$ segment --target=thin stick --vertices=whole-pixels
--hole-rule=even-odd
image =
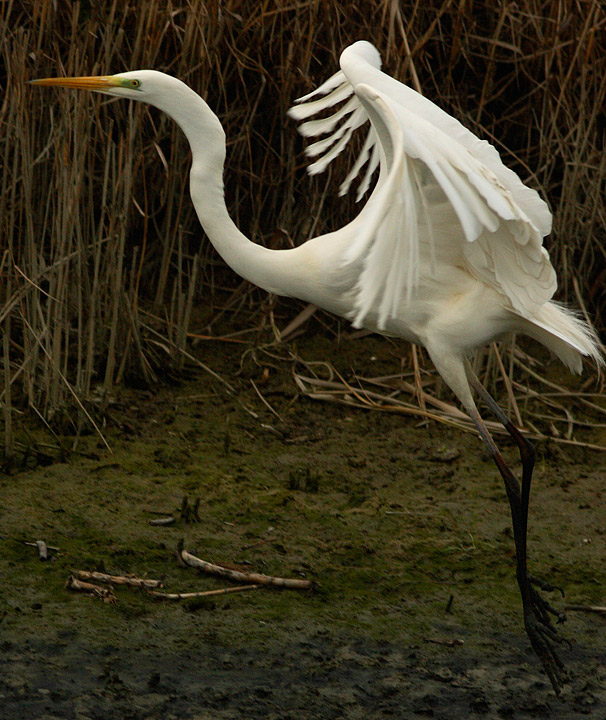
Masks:
[[[565,611],[576,611],[594,613],[602,614],[606,614],[606,606],[577,605],[566,605],[564,608]]]
[[[254,389],[261,400],[274,416],[282,422],[285,423],[286,421],[282,417],[270,404],[263,396],[259,390],[253,379],[251,377],[250,381]]]
[[[257,589],[262,586],[258,584],[248,584],[250,585],[239,586],[228,588],[207,591],[180,593],[167,593],[159,591],[150,590],[148,594],[157,599],[166,600],[181,600],[202,597],[208,597],[222,595],[230,593],[239,592]]]
[[[506,371],[499,352],[497,344],[493,342],[492,345],[492,349],[496,358],[505,386],[510,406],[515,414],[517,427],[522,429],[523,423],[519,409],[514,395],[510,378]]]
[[[121,576],[98,572],[81,570],[73,570],[72,574],[76,576],[81,580],[90,581],[135,587],[155,588],[163,586],[162,581],[146,578],[141,578],[134,576]]]
[[[315,314],[318,309],[316,305],[309,303],[280,333],[280,339],[283,343],[288,338]]]
[[[168,517],[163,517],[155,519],[151,519],[147,522],[153,526],[166,526],[171,525],[175,523],[175,517],[171,516],[166,516]]]
[[[422,89],[413,59],[404,25],[402,19],[399,4],[395,2],[392,2],[392,11],[397,19],[400,32],[403,40],[406,60],[409,64],[412,83],[415,90],[422,95]],[[446,4],[449,5],[451,0]]]
[[[93,596],[102,598],[106,602],[116,602],[116,598],[110,589],[97,585],[79,580],[72,575],[70,575],[66,584],[66,588],[73,591],[80,592]]]
[[[418,402],[421,411],[426,412],[425,394],[423,388],[421,378],[417,352],[418,349],[416,344],[411,344],[411,353],[413,365],[414,377],[414,394]]]
[[[184,563],[207,573],[225,578],[232,581],[251,583],[269,586],[308,590],[313,587],[312,581],[299,579],[285,578],[278,577],[232,570],[203,560],[191,554],[186,550],[179,548],[179,554]]]
[[[23,541],[23,543],[27,546],[35,547],[39,547],[39,543],[40,541],[33,542]],[[46,545],[46,549],[52,551],[59,551],[59,548],[57,547]]]
[[[186,358],[209,374],[224,385],[228,390],[230,392],[235,394],[236,392],[235,388],[221,376],[184,349],[180,348],[156,331],[152,327],[141,322],[141,327],[161,339],[161,342],[156,342],[155,344],[166,349],[168,343],[171,346]]]

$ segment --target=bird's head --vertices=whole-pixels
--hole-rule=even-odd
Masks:
[[[140,101],[154,106],[163,111],[173,118],[185,133],[194,151],[197,147],[198,154],[208,157],[212,154],[218,166],[224,161],[225,151],[225,135],[219,120],[200,96],[179,79],[155,70],[137,70],[109,76],[60,77],[31,80],[30,85],[83,89],[98,92],[106,95]]]
[[[159,97],[164,95],[163,91],[167,84],[176,82],[173,78],[155,70],[142,70],[140,71],[131,71],[109,76],[61,77],[44,78],[29,81],[34,85],[82,89],[99,92],[107,95],[126,98],[156,104]]]

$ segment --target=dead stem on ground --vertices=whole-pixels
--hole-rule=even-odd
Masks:
[[[421,381],[419,372],[414,369],[397,374],[375,377],[365,377],[355,373],[348,381],[329,363],[308,362],[298,356],[293,356],[294,365],[293,376],[300,392],[311,399],[342,404],[361,409],[404,414],[435,421],[475,434],[477,430],[467,415],[451,400],[441,399],[435,389],[436,379],[434,374],[424,371],[426,382]],[[529,375],[539,388],[548,387],[552,392],[538,391],[527,384],[512,380],[501,362],[501,381],[514,408],[524,407],[524,414],[516,413],[520,430],[533,440],[546,440],[606,452],[606,446],[579,440],[574,437],[574,429],[606,427],[606,408],[588,399],[587,395],[572,392],[567,388],[545,379],[516,358],[516,353],[512,353],[516,377],[522,373]],[[492,433],[507,434],[501,423],[485,420]],[[584,411],[580,417],[574,414],[574,405],[580,405]],[[588,419],[588,413],[603,419],[601,423]],[[492,351],[500,358],[496,346]],[[589,395],[600,398],[601,393]]]

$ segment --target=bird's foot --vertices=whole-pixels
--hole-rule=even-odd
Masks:
[[[571,644],[568,640],[561,636],[553,623],[554,618],[558,624],[566,620],[566,615],[556,609],[540,595],[535,586],[545,591],[562,590],[528,575],[526,598],[524,602],[524,621],[526,631],[535,652],[539,658],[557,696],[559,696],[567,678],[567,674],[563,663],[556,652],[557,645],[566,645],[570,648]]]
[[[560,587],[543,580],[532,575],[528,574],[527,577],[528,581],[533,585],[547,592],[552,592],[557,590],[561,594],[562,598],[565,596],[564,590]],[[558,622],[562,622],[566,619],[564,615],[563,618],[558,620]],[[554,611],[557,616],[558,613]]]

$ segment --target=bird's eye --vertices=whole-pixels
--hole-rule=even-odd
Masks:
[[[141,83],[140,80],[136,79],[131,79],[130,82],[130,87],[133,88],[139,88]]]

